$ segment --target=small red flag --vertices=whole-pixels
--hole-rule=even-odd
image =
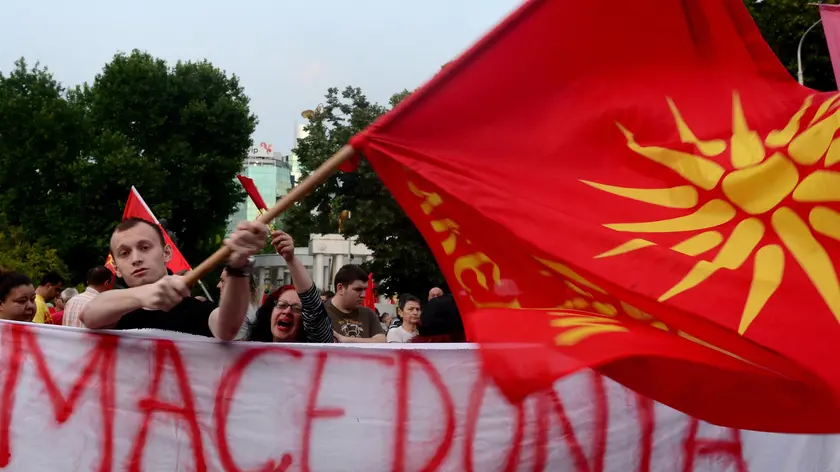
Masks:
[[[375,296],[374,291],[375,287],[374,285],[373,274],[369,273],[366,292],[365,297],[363,302],[363,306],[375,311],[376,310],[375,303]]]
[[[819,4],[822,25],[825,35],[836,81],[840,84],[840,5]]]
[[[237,177],[240,182],[248,195],[257,208],[260,212],[267,210],[268,208],[253,180],[243,175],[237,174]]]
[[[567,0],[531,0],[426,85],[354,139],[353,147],[361,151],[426,239],[455,294],[471,339],[483,343],[484,366],[509,398],[519,399],[578,369],[592,367],[640,393],[706,421],[737,428],[787,432],[840,433],[840,286],[835,268],[840,264],[840,152],[838,94],[818,94],[797,84],[767,47],[741,0],[610,2]],[[540,342],[545,352],[536,357],[498,343]]]
[[[124,220],[133,217],[142,219],[150,222],[158,226],[161,230],[164,236],[165,244],[171,247],[172,253],[172,257],[167,266],[174,274],[183,270],[191,270],[191,266],[187,262],[159,222],[134,186],[132,186],[124,211],[122,218]],[[110,253],[105,264],[112,272],[116,273],[113,257]]]

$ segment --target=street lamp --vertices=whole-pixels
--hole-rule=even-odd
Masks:
[[[804,85],[804,71],[802,61],[802,48],[806,37],[811,30],[821,23],[821,19],[810,26],[803,34],[800,39],[797,51],[798,78],[799,85]]]

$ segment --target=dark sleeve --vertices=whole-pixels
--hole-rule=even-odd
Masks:
[[[209,325],[209,319],[212,312],[217,306],[211,302],[203,302],[193,298],[195,306],[190,309],[185,319],[185,325],[182,332],[209,337],[214,337]]]
[[[369,309],[370,308],[365,308],[365,310],[368,314],[370,327],[370,337],[380,334],[384,335],[387,333],[383,328],[379,319],[374,311]]]
[[[320,293],[314,284],[306,292],[298,294],[301,300],[302,306],[302,323],[304,335],[306,342],[321,343],[330,343],[335,342],[331,323],[323,303],[320,297]]]

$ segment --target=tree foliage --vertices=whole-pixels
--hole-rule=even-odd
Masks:
[[[136,51],[129,54],[117,54],[90,83],[67,91],[48,70],[37,65],[30,68],[22,58],[8,74],[0,74],[0,209],[7,216],[7,225],[20,229],[23,239],[53,250],[67,263],[75,280],[81,280],[89,268],[105,261],[111,227],[119,221],[131,185],[136,186],[158,218],[168,220],[168,228],[178,237],[180,248],[189,261],[197,263],[218,247],[225,228],[225,221],[245,195],[232,179],[240,169],[257,122],[249,110],[249,101],[235,76],[229,76],[207,62],[179,62],[173,66],[148,54]]]
[[[434,286],[445,286],[445,282],[429,248],[420,234],[373,171],[369,164],[363,159],[358,170],[351,173],[337,173],[290,210],[285,220],[285,228],[299,244],[307,242],[310,233],[336,233],[338,229],[338,217],[343,210],[349,210],[353,216],[344,223],[344,235],[348,237],[357,236],[359,241],[374,252],[374,260],[366,265],[378,281],[380,293],[399,293],[406,292],[421,295]],[[294,153],[298,156],[304,177],[319,166],[342,146],[356,133],[362,130],[390,108],[370,102],[359,88],[347,87],[341,92],[336,88],[329,88],[322,106],[309,121],[307,137],[298,141]],[[391,108],[410,93],[406,90],[393,96],[390,101]]]
[[[747,7],[765,39],[785,67],[796,77],[798,68],[797,53],[800,41],[807,29],[820,19],[819,10],[812,0],[764,0],[760,2],[753,0],[744,0]],[[821,91],[837,90],[824,32],[822,26],[818,25],[809,32],[802,43],[802,57],[805,85]],[[821,3],[837,3],[834,1],[824,1]]]
[[[65,278],[69,275],[67,267],[60,258],[55,250],[45,247],[38,243],[32,243],[25,238],[19,228],[12,227],[5,223],[5,218],[0,213],[0,270],[10,270],[27,274],[37,283],[43,275],[51,271],[57,272]]]

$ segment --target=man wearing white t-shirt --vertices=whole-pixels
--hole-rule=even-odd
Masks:
[[[403,321],[402,325],[389,329],[387,335],[387,343],[407,343],[418,334],[418,325],[421,313],[420,300],[416,297],[410,294],[406,294],[400,297],[400,310],[402,314]]]

